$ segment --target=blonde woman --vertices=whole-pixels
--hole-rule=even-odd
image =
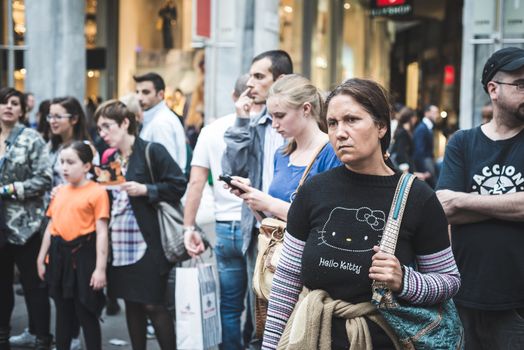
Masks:
[[[322,112],[323,100],[319,91],[309,80],[302,76],[294,74],[290,74],[278,79],[270,89],[267,102],[268,113],[272,116],[272,127],[285,138],[289,141],[275,153],[273,179],[267,193],[251,187],[246,179],[235,177],[232,183],[245,192],[241,194],[236,190],[232,191],[245,201],[253,210],[265,212],[268,216],[274,216],[286,221],[288,211],[303,173],[315,154],[316,156],[308,178],[322,172],[341,165],[328,139],[322,119]]]

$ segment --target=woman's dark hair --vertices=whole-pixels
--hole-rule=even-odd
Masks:
[[[408,123],[410,123],[412,118],[416,116],[416,111],[406,106],[405,105],[398,113],[397,119],[398,121],[398,128],[397,126],[394,136],[395,139],[404,129],[403,126]],[[411,127],[410,125],[410,129],[411,131]]]
[[[48,142],[50,138],[50,128],[49,124],[46,119],[50,109],[51,100],[48,99],[43,101],[39,104],[37,115],[38,117],[38,123],[37,130],[42,136],[46,142]]]
[[[19,120],[20,122],[24,121],[27,107],[25,97],[23,93],[13,88],[10,87],[0,88],[0,104],[7,104],[9,98],[14,97],[12,96],[18,97],[20,104],[22,112],[21,117],[20,115]]]
[[[88,163],[92,163],[94,156],[93,150],[89,144],[85,142],[76,140],[72,142],[65,145],[62,149],[63,150],[70,148],[72,149],[76,152],[80,159],[84,164]]]
[[[71,114],[71,120],[75,119],[77,121],[73,126],[73,140],[78,141],[84,141],[86,140],[91,141],[89,134],[86,127],[86,117],[83,109],[81,104],[76,98],[71,96],[63,97],[51,99],[50,105],[57,104],[61,106],[66,110],[68,114]],[[51,135],[52,151],[56,151],[63,142],[61,135]]]
[[[411,118],[415,116],[416,116],[416,112],[412,109],[408,107],[403,107],[398,113],[398,125],[403,125],[409,122],[410,122]]]
[[[392,107],[390,103],[389,94],[381,85],[374,81],[365,79],[353,78],[344,82],[335,88],[328,96],[325,103],[324,113],[328,111],[329,104],[334,97],[340,95],[346,95],[351,97],[367,111],[371,116],[376,124],[387,128],[386,133],[380,141],[382,153],[386,155],[391,139],[391,134],[390,123],[392,112]]]
[[[120,126],[125,119],[129,120],[128,134],[133,135],[137,134],[137,126],[136,117],[134,113],[129,110],[123,102],[112,99],[114,100],[109,100],[101,104],[96,110],[94,115],[95,123],[98,123],[99,118],[101,117],[113,120]]]

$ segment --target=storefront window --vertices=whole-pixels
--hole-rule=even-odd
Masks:
[[[2,10],[0,14],[0,86],[10,85],[20,90],[24,90],[24,83],[26,71],[24,67],[23,57],[23,53],[25,49],[24,42],[24,37],[26,29],[25,24],[25,6],[23,0],[0,0],[0,9]]]
[[[473,31],[474,37],[478,39],[485,38],[490,38],[495,31],[497,26],[498,18],[497,10],[498,8],[496,0],[476,0],[474,4],[473,19]]]
[[[524,48],[524,0],[514,0],[510,1],[496,0],[477,0],[472,2],[473,12],[473,21],[471,30],[472,38],[469,39],[473,47],[473,64],[472,73],[473,79],[472,86],[473,84],[471,119],[471,126],[475,126],[481,124],[482,120],[481,112],[483,107],[490,102],[489,97],[484,90],[480,80],[485,63],[492,53],[504,47],[519,47]],[[468,68],[467,62],[463,67]]]
[[[493,45],[485,44],[487,45],[475,45],[475,65],[473,89],[474,106],[473,117],[473,127],[481,124],[482,117],[481,116],[481,111],[484,105],[490,103],[489,95],[485,92],[479,77],[482,77],[482,73],[484,65],[487,60],[495,50]]]
[[[24,35],[26,30],[25,23],[25,6],[23,0],[16,0],[12,2],[12,16],[13,22],[14,44],[17,45],[24,45]]]
[[[364,29],[365,14],[362,7],[358,1],[345,1],[343,5],[343,30],[341,57],[341,71],[339,75],[340,82],[341,81],[358,76],[364,76],[365,68],[363,64],[365,55],[364,49],[366,33]]]
[[[84,31],[85,35],[86,43],[86,48],[90,49],[96,47],[97,31],[97,0],[86,0],[86,5],[85,9],[86,15]]]
[[[311,65],[312,79],[313,83],[319,88],[323,90],[328,90],[330,87],[329,75],[330,35],[330,11],[330,0],[319,0],[318,2],[316,24],[313,32],[312,45]]]
[[[164,78],[166,85],[165,97],[170,105],[175,92],[178,88],[185,94],[191,94],[197,87],[200,80],[200,68],[194,68],[200,65],[201,60],[203,69],[203,58],[196,57],[196,51],[192,44],[192,21],[194,0],[134,0],[120,7],[119,20],[118,91],[119,96],[134,91],[133,75],[138,75],[153,71],[158,73]]]
[[[98,56],[105,56],[103,50],[94,50],[98,46],[105,46],[97,38],[101,37],[101,33],[98,32],[97,21],[97,0],[86,0],[85,5],[85,20],[84,31],[86,46],[87,58],[86,83],[86,93],[87,103],[92,103],[96,105],[100,95],[107,95],[101,91],[104,89],[100,86],[104,77],[100,77],[105,73],[105,60]]]
[[[280,26],[280,48],[289,53],[293,61],[295,73],[301,73],[302,67],[302,50],[303,28],[303,0],[281,0],[279,8]]]
[[[509,1],[504,1],[504,8],[503,31],[504,37],[514,39],[518,38],[520,39],[524,38],[524,0],[513,0]]]

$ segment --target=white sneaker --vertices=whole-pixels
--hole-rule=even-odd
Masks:
[[[80,337],[76,338],[73,338],[71,342],[70,350],[82,350],[82,343],[80,339]]]
[[[12,336],[9,338],[9,342],[11,346],[16,347],[29,347],[33,348],[35,346],[36,336],[30,333],[28,328],[25,328],[23,332],[21,334]]]
[[[70,350],[82,350],[82,343],[80,339],[81,338],[73,338],[71,342]],[[53,350],[57,350],[56,346],[51,349]]]
[[[153,324],[148,324],[147,327],[147,331],[146,335],[147,339],[154,339],[155,337],[155,331],[153,326],[151,325]]]

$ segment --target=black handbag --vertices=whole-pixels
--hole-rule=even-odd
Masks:
[[[183,223],[184,209],[180,201],[175,206],[165,201],[161,201],[155,204],[160,230],[161,241],[165,257],[169,262],[174,264],[180,262],[191,259],[184,245],[184,232]],[[145,151],[147,165],[153,185],[155,182],[155,178],[152,169],[150,158],[150,147],[151,143],[148,143]],[[209,247],[209,243],[203,231],[198,227],[194,228],[199,232],[206,248]]]

